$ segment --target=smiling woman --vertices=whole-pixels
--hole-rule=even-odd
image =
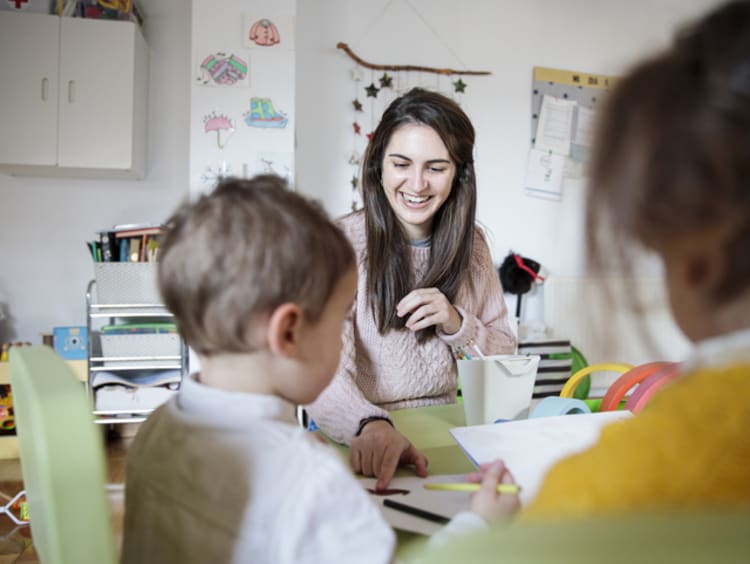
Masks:
[[[386,147],[382,175],[382,186],[389,203],[401,226],[410,240],[427,239],[431,235],[433,217],[450,195],[456,168],[437,132],[429,126],[418,124],[407,124],[395,131]]]
[[[392,102],[385,111],[365,153],[362,176],[364,208],[338,221],[356,251],[359,277],[356,301],[344,328],[342,357],[334,381],[308,409],[317,424],[333,439],[350,445],[352,469],[369,476],[378,476],[378,488],[386,488],[398,465],[414,465],[418,475],[426,475],[426,458],[395,428],[388,415],[390,410],[455,402],[457,382],[453,349],[476,346],[485,354],[513,353],[516,340],[509,326],[503,294],[485,239],[475,224],[476,184],[473,161],[474,127],[456,102],[436,92],[416,88]]]

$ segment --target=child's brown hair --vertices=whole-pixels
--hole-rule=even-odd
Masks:
[[[722,6],[693,26],[680,33],[669,50],[632,70],[616,87],[608,99],[598,128],[592,164],[587,210],[588,250],[593,267],[600,269],[616,248],[620,257],[627,257],[627,241],[634,241],[658,252],[692,234],[715,228],[726,229],[725,245],[716,249],[726,264],[725,275],[712,290],[716,304],[732,299],[750,286],[750,110],[750,1],[735,1]],[[602,239],[602,225],[613,228],[614,238]]]
[[[253,337],[255,328],[279,305],[290,302],[298,304],[309,322],[317,321],[341,277],[355,266],[354,253],[346,237],[329,219],[321,207],[300,195],[288,190],[283,179],[270,175],[262,175],[249,180],[229,179],[221,182],[213,192],[179,208],[167,222],[167,232],[159,254],[159,286],[166,306],[175,316],[179,330],[188,345],[202,355],[250,352],[262,346]]]

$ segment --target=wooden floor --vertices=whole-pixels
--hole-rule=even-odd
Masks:
[[[124,506],[125,462],[127,447],[132,439],[132,433],[128,432],[128,437],[110,434],[106,438],[106,451],[108,471],[108,494],[113,517],[113,528],[118,550],[122,536],[122,521]],[[28,525],[17,526],[11,519],[4,515],[0,515],[0,564],[38,564],[39,560],[33,545],[30,529]],[[23,488],[20,464],[16,458],[8,460],[0,460],[0,505],[4,505]]]

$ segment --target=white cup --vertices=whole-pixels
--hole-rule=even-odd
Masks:
[[[526,418],[529,411],[540,355],[494,355],[475,360],[458,360],[457,364],[462,393],[466,425],[477,425],[493,423],[499,420],[510,420]]]

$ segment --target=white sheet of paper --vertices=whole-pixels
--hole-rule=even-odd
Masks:
[[[573,134],[570,146],[570,159],[578,164],[587,163],[590,161],[595,122],[594,121],[594,111],[582,106],[577,106],[576,109],[573,129]],[[573,177],[573,175],[566,173],[565,177]]]
[[[582,106],[576,106],[576,124],[572,140],[575,144],[591,147],[592,143],[594,126],[594,111]]]
[[[393,494],[385,496],[370,493],[371,498],[379,507],[386,521],[394,528],[430,536],[444,525],[405,513],[398,510],[383,506],[382,501],[387,498],[449,518],[460,512],[469,510],[471,493],[465,492],[426,490],[423,485],[428,482],[443,483],[462,483],[466,481],[461,473],[454,475],[433,475],[423,478],[412,476],[394,477],[389,484],[388,490],[399,489],[409,490],[409,494]],[[376,478],[360,478],[360,482],[365,489],[375,489]]]
[[[550,198],[559,200],[561,197],[563,177],[566,159],[564,156],[535,149],[530,149],[528,154],[525,186],[527,194],[533,196]]]
[[[450,433],[475,465],[502,458],[522,489],[520,495],[522,503],[527,503],[535,497],[546,473],[556,462],[572,454],[585,450],[596,442],[603,427],[607,424],[629,418],[633,415],[628,410],[597,413],[534,418],[495,424],[453,428]]]
[[[575,101],[558,98],[544,94],[542,101],[537,128],[534,147],[539,150],[547,152],[551,151],[556,154],[566,156],[570,154],[570,147],[574,112],[577,105]]]

